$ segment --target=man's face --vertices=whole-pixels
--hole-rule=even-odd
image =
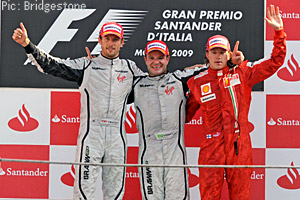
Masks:
[[[147,66],[148,72],[150,76],[155,76],[160,75],[166,73],[167,69],[167,67],[170,57],[165,55],[161,52],[157,50],[153,50],[144,57],[145,62]]]
[[[124,42],[124,40],[115,35],[111,34],[107,34],[109,35],[106,35],[101,38],[99,36],[98,41],[102,47],[102,55],[106,57],[111,59],[115,58],[119,56],[119,51],[122,46],[123,46]]]
[[[209,61],[210,68],[212,68],[214,70],[218,70],[222,69],[227,66],[227,62],[230,58],[230,52],[222,48],[217,47],[212,49],[207,52],[206,51],[206,56]]]

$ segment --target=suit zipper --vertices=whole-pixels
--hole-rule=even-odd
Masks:
[[[108,103],[107,117],[109,117],[110,107],[111,96],[112,90],[112,73],[113,69],[112,71],[113,67],[113,60],[111,60],[111,64],[110,75],[110,89]]]

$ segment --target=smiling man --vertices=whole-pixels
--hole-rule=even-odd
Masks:
[[[76,154],[76,162],[93,163],[108,163],[125,164],[127,151],[126,134],[123,126],[125,117],[126,99],[131,89],[134,76],[142,73],[133,61],[119,58],[119,51],[124,43],[123,30],[122,26],[115,22],[108,22],[103,25],[100,31],[98,41],[102,47],[101,54],[96,57],[91,59],[84,57],[72,60],[67,60],[54,57],[47,53],[41,50],[30,41],[25,26],[21,23],[19,28],[15,29],[12,38],[18,43],[24,47],[28,56],[42,73],[50,74],[67,80],[77,82],[81,96],[81,107],[80,124]],[[76,166],[74,190],[74,199],[85,199],[94,200],[96,181],[101,167],[85,165]],[[125,191],[125,167],[112,167],[104,166],[102,169],[103,193],[104,199],[122,199]]]
[[[132,93],[136,110],[137,127],[139,132],[139,163],[144,164],[186,164],[186,156],[184,139],[185,111],[186,98],[185,94],[187,90],[187,80],[193,75],[194,71],[189,69],[190,73],[178,70],[172,73],[167,73],[167,68],[170,58],[168,47],[165,43],[159,40],[155,40],[147,43],[145,50],[145,55],[144,59],[148,70],[149,75],[140,77],[135,80]],[[189,199],[188,175],[186,168],[156,168],[148,167],[146,168],[139,168],[139,174],[143,199],[167,199],[171,200],[178,199]]]
[[[170,59],[170,57],[167,52],[168,48],[163,54],[161,49],[161,51],[158,50],[156,51],[153,51],[157,48],[164,48],[163,43],[158,41],[157,41],[149,44],[147,45],[149,46],[146,50],[144,59],[147,66],[148,72],[150,76],[157,76],[163,74],[165,74],[167,71],[167,66]],[[149,53],[149,48],[152,51],[150,52]],[[154,47],[157,46],[159,46],[158,47]],[[162,45],[160,46],[157,45]]]

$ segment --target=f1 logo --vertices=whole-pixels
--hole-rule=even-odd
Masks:
[[[96,9],[64,9],[56,20],[41,40],[38,45],[38,47],[48,53],[53,49],[57,42],[62,41],[70,42],[75,35],[78,29],[70,29],[68,28],[73,21],[78,21],[86,18],[96,11]],[[87,42],[97,42],[98,38],[99,32],[103,24],[110,21],[115,21],[122,25],[123,24],[130,24],[130,26],[123,27],[124,31],[124,40],[127,41],[130,37],[133,28],[139,25],[139,22],[137,22],[136,18],[142,19],[145,17],[148,11],[126,10],[109,9],[109,10],[103,18],[90,36],[87,40]],[[95,48],[92,50],[91,54],[99,54],[101,50],[100,44],[97,44]],[[30,61],[28,58],[23,65],[27,65]]]
[[[71,40],[74,36],[78,30],[79,29],[68,29],[68,28],[73,21],[76,21],[81,20],[87,17],[93,13],[96,9],[64,9],[59,16],[39,43],[38,46],[46,52],[50,52],[54,47],[58,41],[71,41]],[[27,65],[30,61],[28,58],[24,64],[25,65]],[[64,32],[63,33],[65,34],[58,34],[60,33]]]

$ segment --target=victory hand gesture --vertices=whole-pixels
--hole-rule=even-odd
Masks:
[[[87,54],[86,58],[91,59],[97,57],[95,55],[91,55],[90,51],[88,47],[85,47],[85,49],[87,53]]]
[[[267,11],[267,17],[265,18],[266,22],[276,30],[280,30],[283,29],[283,22],[279,13],[279,9],[278,5],[276,8],[276,12],[274,6],[275,5],[270,5],[270,9],[268,6]]]

